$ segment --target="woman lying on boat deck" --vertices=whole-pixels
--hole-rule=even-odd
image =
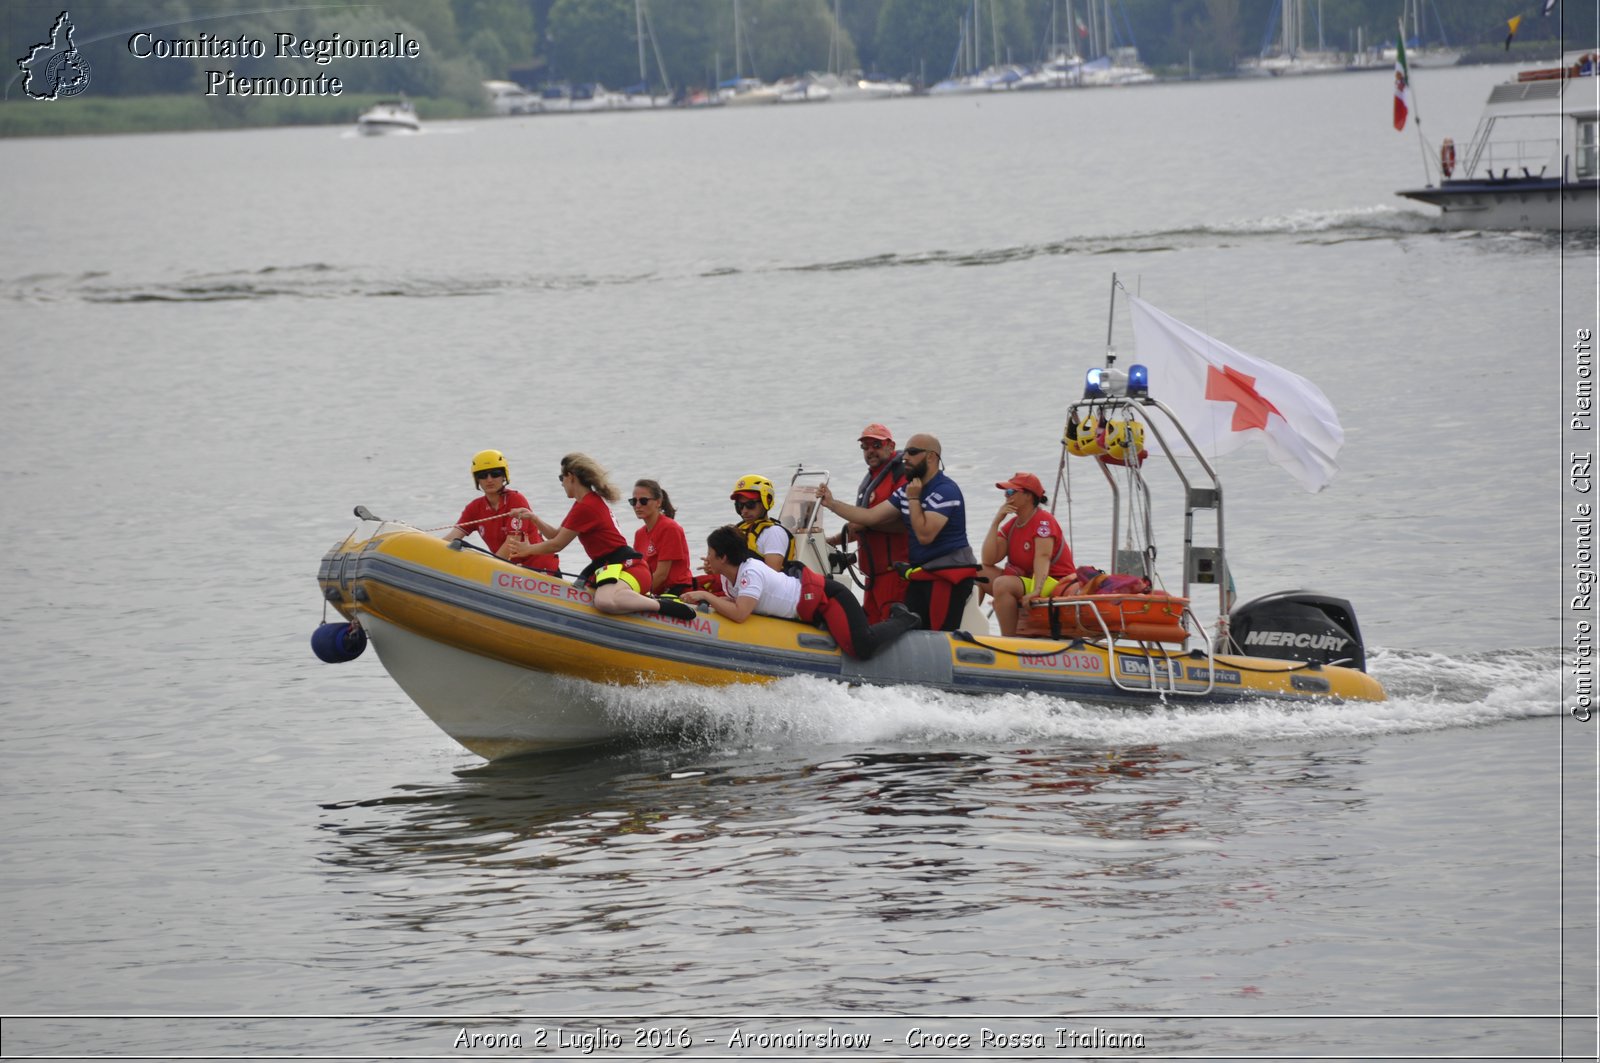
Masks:
[[[606,613],[657,612],[674,619],[693,619],[695,610],[676,601],[659,601],[640,592],[651,586],[651,575],[638,552],[627,545],[606,503],[619,500],[620,492],[607,478],[605,470],[586,454],[572,453],[562,458],[559,479],[565,492],[575,502],[559,527],[550,525],[525,508],[514,509],[511,514],[533,521],[548,541],[537,543],[508,542],[505,547],[511,559],[557,552],[576,538],[591,560],[580,576],[590,585],[596,609]]]
[[[719,578],[726,595],[696,589],[681,596],[685,603],[705,602],[722,617],[741,624],[754,613],[824,626],[844,653],[864,661],[921,623],[918,616],[898,603],[891,607],[890,618],[869,627],[863,608],[842,584],[807,569],[798,577],[774,570],[748,547],[747,536],[734,527],[724,526],[710,533],[703,563],[706,572]]]

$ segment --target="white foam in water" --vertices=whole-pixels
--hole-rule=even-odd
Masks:
[[[1386,734],[1470,726],[1563,712],[1575,703],[1562,704],[1560,651],[1524,650],[1460,657],[1424,653],[1375,651],[1368,666],[1391,694],[1386,702],[1211,705],[1187,700],[1149,708],[1080,703],[1038,694],[964,695],[911,686],[854,688],[814,678],[790,677],[767,685],[611,687],[595,689],[591,695],[640,738],[667,731],[704,741],[765,748],[792,742],[848,743],[923,742],[941,745],[1054,741],[1110,746],[1231,739],[1264,740]]]
[[[1386,205],[1373,207],[1323,211],[1299,210],[1286,215],[1247,219],[1210,226],[1210,230],[1222,234],[1318,233],[1347,228],[1355,229],[1374,228],[1389,230],[1409,230],[1422,228],[1426,219],[1412,212]]]

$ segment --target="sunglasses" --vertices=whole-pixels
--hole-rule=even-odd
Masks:
[[[1004,491],[1005,496],[1009,498],[1017,494],[1019,489],[1009,488]]]
[[[506,478],[506,473],[504,469],[493,469],[479,471],[474,473],[474,477],[475,481],[481,481],[492,477],[502,479]]]
[[[630,505],[634,507],[644,506],[653,501],[658,501],[650,497],[633,497],[628,500]]]
[[[759,500],[734,500],[734,506],[737,511],[742,511],[746,509],[757,509],[761,508],[761,504]]]
[[[910,447],[906,447],[903,452],[907,456],[916,456],[928,452],[927,448]]]
[[[890,441],[883,441],[863,439],[858,442],[862,450],[868,450],[877,449],[889,445]]]

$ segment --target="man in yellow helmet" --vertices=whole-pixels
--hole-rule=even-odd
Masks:
[[[730,497],[738,514],[737,530],[746,537],[750,552],[760,557],[774,570],[783,571],[790,565],[798,565],[796,544],[792,533],[770,517],[770,511],[775,499],[775,490],[771,480],[759,475],[749,474],[737,479]]]

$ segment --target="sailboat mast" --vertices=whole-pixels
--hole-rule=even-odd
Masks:
[[[841,0],[834,0],[833,11],[833,24],[831,28],[830,41],[829,73],[836,75],[842,74],[842,43],[840,37],[842,32],[841,23]]]
[[[668,70],[665,66],[658,42],[654,34],[648,10],[644,8],[644,26],[651,43],[660,76],[667,94],[672,97],[674,91]],[[642,6],[644,0],[640,0]]]
[[[646,65],[645,42],[642,8],[642,0],[635,0],[636,30],[636,37],[638,44],[639,80],[648,87]]]
[[[969,38],[970,58],[968,68],[969,72],[976,72],[979,68],[979,64],[981,60],[981,34],[979,28],[978,0],[972,0],[971,21],[971,33]]]
[[[990,0],[991,42],[991,65],[998,66],[1003,62],[1000,53],[1000,41],[998,31],[998,24],[996,8],[996,0]]]

